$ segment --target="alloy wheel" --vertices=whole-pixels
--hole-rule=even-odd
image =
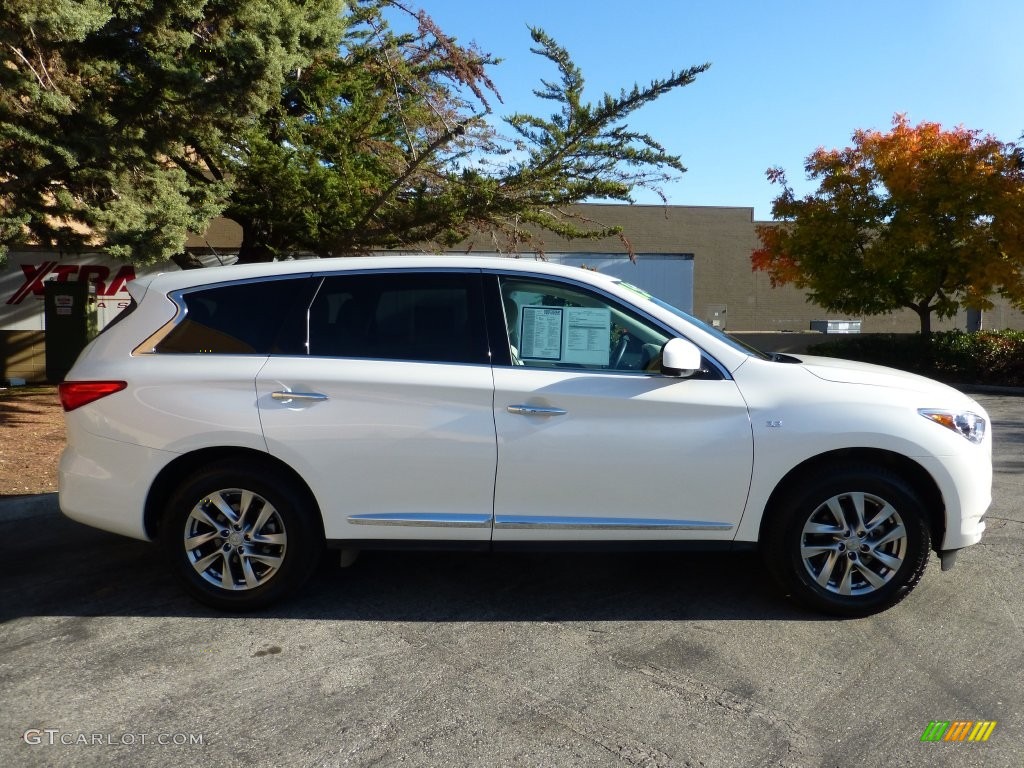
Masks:
[[[833,496],[818,506],[809,517],[803,527],[800,540],[800,556],[806,570],[818,585],[831,593],[843,596],[859,596],[873,593],[890,582],[899,570],[908,552],[908,537],[906,527],[900,513],[886,500],[873,494],[861,492],[845,492]]]
[[[183,544],[190,564],[205,581],[224,590],[237,591],[250,590],[265,584],[275,576],[283,563],[287,547],[287,533],[280,513],[266,498],[252,491],[238,488],[226,488],[208,494],[193,507],[185,522]]]

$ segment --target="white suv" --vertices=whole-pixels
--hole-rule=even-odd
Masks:
[[[67,517],[138,539],[156,540],[191,595],[221,609],[261,607],[304,584],[325,545],[348,551],[417,544],[488,549],[535,547],[758,549],[784,590],[813,608],[842,615],[864,615],[892,606],[916,585],[934,548],[947,569],[960,549],[980,541],[991,496],[991,436],[985,411],[969,397],[936,382],[885,368],[823,358],[761,355],[625,282],[586,270],[494,257],[382,257],[238,266],[164,274],[131,282],[132,305],[87,347],[61,387],[69,438],[60,466],[60,504]]]

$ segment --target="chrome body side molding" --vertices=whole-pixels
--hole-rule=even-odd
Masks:
[[[353,515],[347,518],[347,523],[359,525],[407,526],[422,527],[467,528],[483,528],[490,527],[492,522],[492,516],[488,514],[452,514],[430,513],[374,513]]]
[[[661,530],[696,531],[724,531],[733,529],[733,524],[719,522],[648,518],[625,518],[597,517],[591,518],[513,515],[499,515],[495,521],[495,529],[515,529],[611,530],[636,531]]]

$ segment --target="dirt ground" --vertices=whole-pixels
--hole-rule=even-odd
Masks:
[[[57,468],[60,454],[65,442],[64,420],[55,386],[32,386],[0,389],[0,497],[56,492],[57,488]]]

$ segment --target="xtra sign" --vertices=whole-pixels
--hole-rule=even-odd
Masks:
[[[89,282],[95,286],[98,326],[102,327],[131,301],[126,286],[140,274],[158,271],[178,270],[174,264],[163,264],[143,269],[97,256],[59,259],[35,254],[11,254],[6,265],[0,271],[0,330],[44,330],[43,309],[44,283],[51,280],[63,282],[74,281]]]

